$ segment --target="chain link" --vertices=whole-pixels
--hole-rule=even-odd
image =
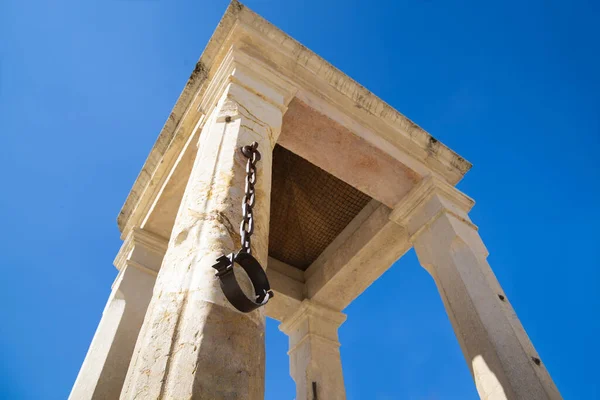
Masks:
[[[251,254],[251,236],[254,230],[253,208],[256,199],[255,186],[257,178],[256,171],[256,164],[261,158],[261,153],[257,150],[258,146],[258,142],[254,142],[250,145],[242,146],[241,151],[244,156],[248,158],[246,166],[245,193],[242,203],[242,220],[240,226],[240,232],[242,251]]]

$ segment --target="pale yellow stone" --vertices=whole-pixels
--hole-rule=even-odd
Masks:
[[[212,266],[218,257],[240,248],[239,225],[247,159],[240,152],[241,146],[257,141],[262,157],[258,164],[252,245],[253,254],[263,266],[267,267],[272,151],[281,128],[285,92],[240,63],[233,52],[229,54],[229,61],[222,66],[224,79],[219,100],[209,115],[201,134],[196,158],[175,223],[169,246],[155,288],[121,396],[121,399],[149,398],[188,399],[262,399],[264,390],[264,307],[246,315],[239,312],[225,299]]]
[[[470,220],[467,214],[473,204],[472,200],[440,179],[428,177],[419,184],[392,213],[391,218],[406,228],[410,236],[420,262],[435,280],[450,319],[481,398],[493,400],[516,399],[562,399],[543,363],[538,364],[534,361],[539,357],[504,294],[487,261],[488,252],[479,235],[476,227]]]
[[[296,400],[311,400],[315,398],[333,400],[345,400],[346,398],[339,347],[338,328],[347,319],[344,314],[320,305],[314,301],[304,300],[300,307],[292,314],[285,319],[280,326],[280,330],[287,334],[289,338],[290,373],[296,384]],[[316,396],[312,391],[316,389]]]
[[[133,230],[123,245],[114,263],[120,271],[112,287],[112,291],[87,354],[68,399],[74,400],[101,399],[113,399],[118,398],[124,381],[141,325],[151,298],[156,276],[161,264],[166,247],[166,241],[141,230]]]
[[[467,213],[475,202],[453,187],[471,167],[469,163],[373,94],[237,1],[233,1],[216,29],[157,140],[119,215],[118,223],[123,239],[143,231],[170,243],[133,354],[130,349],[142,321],[124,317],[119,291],[136,273],[149,272],[142,252],[128,258],[127,240],[117,260],[121,273],[97,334],[73,391],[72,398],[120,398],[203,399],[262,399],[264,387],[264,314],[280,321],[290,340],[290,372],[297,385],[297,400],[312,400],[312,381],[316,382],[319,400],[345,399],[337,329],[346,317],[341,312],[413,245],[422,264],[434,277],[482,399],[557,399],[561,398],[542,362],[539,366],[532,359],[538,356],[507,299],[500,300],[501,289],[486,261],[486,249]],[[268,239],[272,149],[276,142],[339,179],[369,195],[372,199],[305,272],[268,257]],[[225,300],[211,266],[217,257],[238,248],[245,160],[237,148],[256,140],[263,157],[258,167],[258,192],[253,252],[265,268],[276,296],[265,307],[246,315],[239,313]],[[111,357],[124,340],[129,347],[117,357],[120,368],[109,369]],[[145,278],[134,284],[149,297]],[[123,388],[123,366],[131,360]],[[132,329],[119,329],[123,322]]]

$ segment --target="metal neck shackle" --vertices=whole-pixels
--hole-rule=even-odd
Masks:
[[[266,273],[258,261],[252,256],[251,243],[251,237],[254,231],[253,209],[256,199],[255,185],[257,180],[256,163],[262,158],[256,141],[249,145],[243,146],[240,150],[248,160],[246,166],[245,193],[242,203],[242,219],[240,226],[241,249],[237,252],[219,257],[213,267],[217,270],[216,275],[220,280],[221,289],[228,300],[237,310],[246,313],[250,312],[266,304],[273,296]],[[233,270],[236,263],[243,268],[251,281],[255,292],[255,299],[250,299],[245,295],[235,277]]]

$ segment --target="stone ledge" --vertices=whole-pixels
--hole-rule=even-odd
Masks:
[[[426,163],[443,175],[453,176],[452,180],[459,178],[470,169],[471,164],[442,144],[407,118],[356,82],[274,26],[235,0],[230,4],[184,88],[147,159],[117,219],[119,228],[123,234],[127,235],[126,226],[131,226],[129,220],[141,199],[155,184],[155,173],[167,152],[177,152],[191,133],[188,128],[196,125],[194,121],[185,121],[186,115],[197,110],[191,108],[195,103],[199,107],[199,99],[203,97],[207,89],[215,65],[221,61],[224,44],[241,38],[232,38],[234,30],[239,29],[237,34],[244,35],[260,34],[260,41],[268,41],[270,45],[285,57],[296,59],[297,66],[313,75],[315,79],[326,83],[327,90],[335,92],[348,102],[355,105],[355,112],[384,124],[400,142],[419,150],[414,154],[420,161]]]

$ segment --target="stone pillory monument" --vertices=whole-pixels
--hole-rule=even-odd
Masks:
[[[487,262],[488,252],[468,214],[475,201],[454,187],[472,165],[340,71],[241,4],[233,0],[214,32],[150,153],[117,219],[124,242],[114,261],[119,273],[70,397],[74,400],[103,399],[148,399],[263,400],[265,376],[265,317],[281,321],[280,328],[289,338],[289,364],[298,400],[337,400],[346,399],[337,331],[347,318],[342,311],[412,247],[435,282],[481,399],[561,399],[560,395]]]

